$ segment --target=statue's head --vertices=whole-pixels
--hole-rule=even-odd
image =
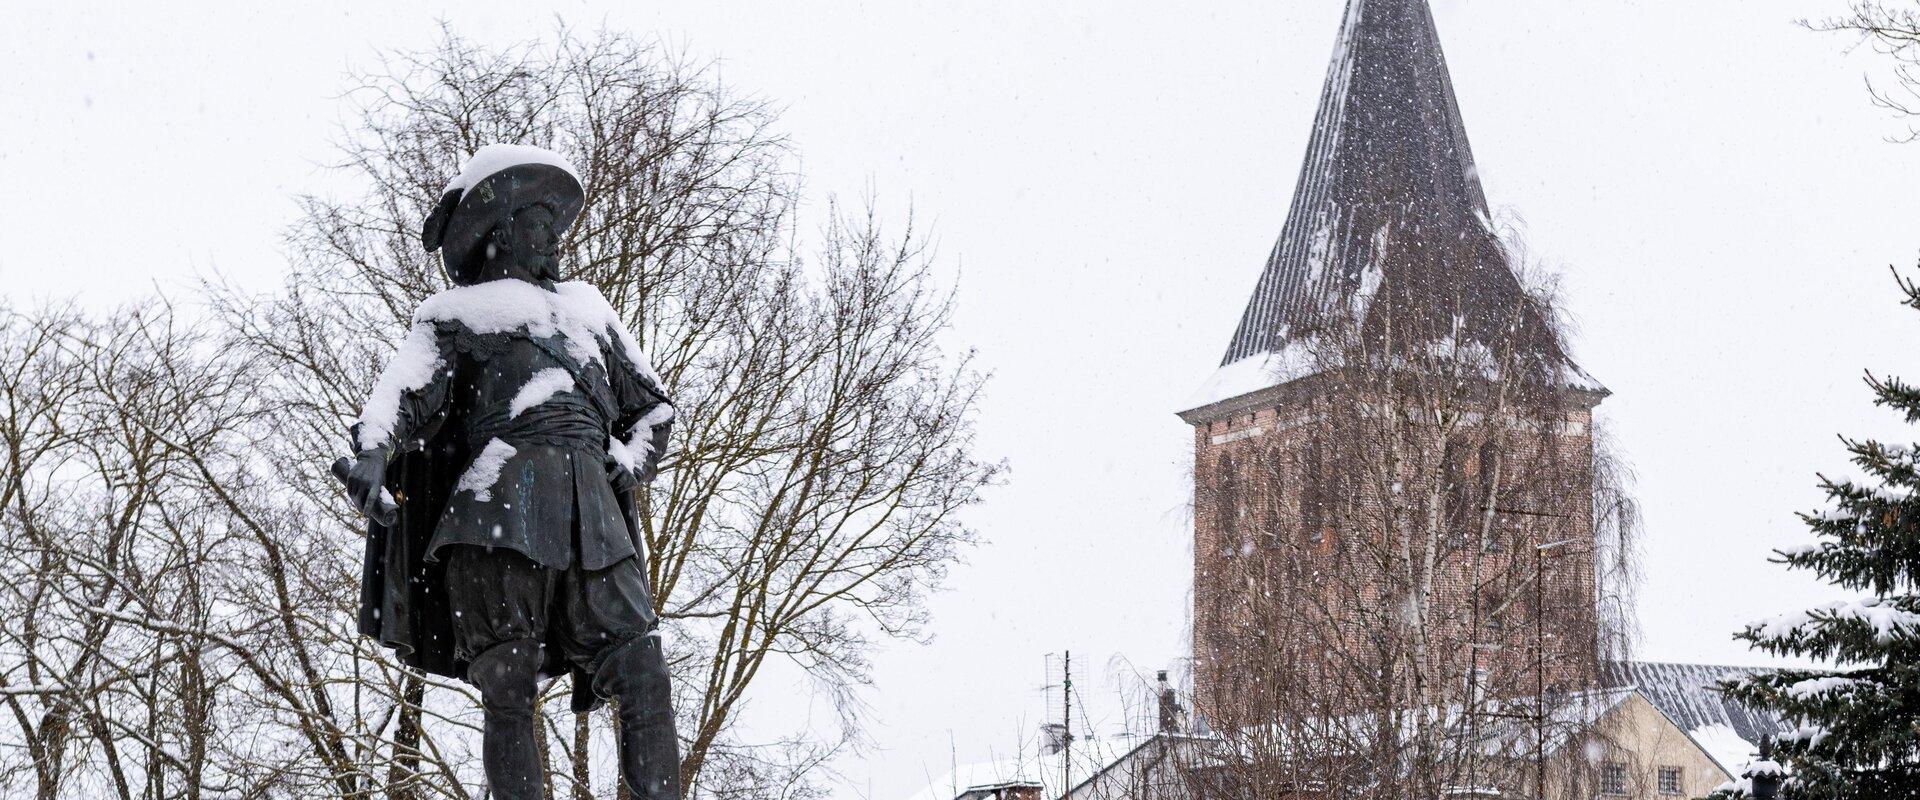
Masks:
[[[578,216],[584,204],[584,190],[570,165],[557,154],[539,148],[510,145],[489,145],[474,153],[423,224],[422,240],[429,251],[440,250],[445,271],[454,283],[463,285],[505,278],[542,282],[559,280],[558,249],[560,237]]]

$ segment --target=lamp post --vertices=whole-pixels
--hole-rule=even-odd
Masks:
[[[1547,772],[1545,748],[1545,739],[1548,711],[1546,707],[1545,674],[1547,660],[1545,645],[1545,619],[1546,615],[1545,568],[1547,558],[1567,553],[1570,547],[1586,543],[1577,539],[1566,539],[1535,546],[1535,559],[1534,657],[1535,689],[1535,747],[1536,795],[1543,800],[1547,797]]]
[[[1470,781],[1477,784],[1477,764],[1474,757],[1478,738],[1478,723],[1481,718],[1509,719],[1532,725],[1534,735],[1532,759],[1534,770],[1534,800],[1547,800],[1547,763],[1545,741],[1549,717],[1546,701],[1545,671],[1547,666],[1545,621],[1547,596],[1545,590],[1547,559],[1577,551],[1589,543],[1581,539],[1566,539],[1534,546],[1534,608],[1532,657],[1535,681],[1533,707],[1530,713],[1482,712],[1478,710],[1478,679],[1473,670],[1477,668],[1480,650],[1497,651],[1502,649],[1500,645],[1475,643],[1469,646],[1468,700],[1467,709],[1471,721],[1470,736],[1475,743],[1468,751],[1468,773]],[[1477,599],[1473,602],[1475,631],[1479,629],[1479,603]],[[1501,509],[1505,513],[1528,513]],[[1533,516],[1556,516],[1560,515],[1535,514]]]

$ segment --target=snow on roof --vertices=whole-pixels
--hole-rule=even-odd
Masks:
[[[925,788],[909,796],[906,800],[952,800],[970,789],[1029,782],[1041,784],[1044,788],[1043,795],[1047,797],[1060,797],[1067,789],[1062,785],[1061,756],[1057,755],[1025,756],[1004,760],[960,766],[943,776],[930,780]],[[1076,769],[1080,759],[1076,757]],[[1084,774],[1084,768],[1076,771]]]
[[[464,164],[460,173],[448,183],[443,192],[464,191],[497,172],[515,166],[527,164],[543,164],[560,168],[579,180],[579,174],[564,157],[555,152],[534,146],[506,144],[489,144],[474,152]]]
[[[1296,341],[1289,341],[1277,352],[1261,352],[1219,367],[1183,405],[1186,410],[1196,409],[1299,379],[1315,373],[1315,361],[1305,347]]]
[[[1400,273],[1406,265],[1380,262],[1383,230],[1424,231],[1436,242],[1458,241],[1462,235],[1485,236],[1486,203],[1430,8],[1415,0],[1358,0],[1350,3],[1327,72],[1306,153],[1286,219],[1222,362],[1229,363],[1278,347],[1283,326],[1309,319],[1318,308],[1350,309],[1384,279],[1386,284],[1424,285],[1427,280]],[[1463,286],[1500,272],[1500,291],[1472,293],[1490,307],[1501,307],[1513,283],[1506,263],[1486,263],[1440,276],[1448,285]]]
[[[1218,368],[1182,406],[1182,410],[1193,410],[1307,377],[1334,365],[1325,357],[1318,355],[1305,339],[1297,337],[1285,337],[1279,350],[1257,353],[1226,364]],[[1608,389],[1570,360],[1562,360],[1560,379],[1567,389],[1604,394]],[[1436,352],[1456,346],[1452,341],[1436,344]]]
[[[1762,735],[1774,735],[1790,729],[1776,714],[1751,709],[1717,691],[1713,686],[1719,681],[1769,672],[1766,668],[1633,661],[1613,664],[1614,678],[1632,685],[1657,709],[1694,740],[1696,744],[1730,774],[1737,777],[1755,751]]]
[[[1609,391],[1605,386],[1579,366],[1569,359],[1562,365],[1563,379],[1569,388],[1590,392],[1605,393]]]
[[[1730,725],[1723,723],[1715,723],[1686,730],[1687,735],[1723,770],[1730,776],[1738,778],[1753,759],[1757,758],[1757,746],[1744,738]]]

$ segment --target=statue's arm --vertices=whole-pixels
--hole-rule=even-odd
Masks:
[[[456,331],[448,324],[417,323],[382,372],[354,430],[357,453],[382,447],[390,454],[418,449],[445,417],[448,405],[456,354]]]
[[[387,464],[397,452],[418,449],[446,416],[455,359],[455,332],[447,327],[418,322],[384,369],[356,424],[351,429],[356,456],[345,477],[349,495],[364,514],[390,524],[392,513],[392,500],[383,500]]]
[[[665,391],[651,375],[651,369],[637,364],[617,339],[607,350],[609,376],[618,405],[618,416],[612,425],[616,442],[609,449],[614,460],[633,474],[641,485],[649,484],[656,475],[671,434],[675,411]]]

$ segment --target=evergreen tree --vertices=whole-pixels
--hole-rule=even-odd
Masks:
[[[1810,572],[1860,597],[1750,624],[1735,636],[1770,654],[1806,656],[1839,667],[1833,670],[1785,670],[1724,683],[1720,689],[1749,706],[1778,713],[1792,728],[1780,737],[1775,760],[1791,774],[1780,796],[1794,800],[1913,798],[1920,795],[1920,454],[1920,447],[1841,437],[1853,463],[1865,474],[1861,480],[1821,478],[1829,508],[1800,516],[1817,536],[1814,543],[1778,551],[1774,562]],[[1920,389],[1898,378],[1867,375],[1877,405],[1899,411],[1909,424],[1920,422]],[[1895,274],[1908,306],[1920,311],[1920,286]],[[1744,791],[1729,787],[1716,796],[1740,796]]]

